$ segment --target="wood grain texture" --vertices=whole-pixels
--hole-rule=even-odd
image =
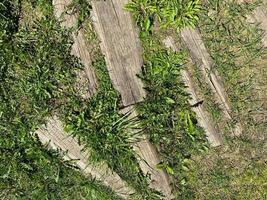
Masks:
[[[157,169],[157,166],[160,162],[160,158],[158,152],[156,148],[149,140],[145,135],[142,135],[138,134],[137,138],[132,139],[137,141],[137,142],[133,144],[133,148],[135,152],[136,152],[138,156],[137,158],[139,162],[140,167],[144,174],[145,174],[149,175],[150,179],[150,187],[156,190],[161,192],[164,196],[164,199],[169,200],[174,198],[172,194],[172,190],[170,184],[169,176],[167,175],[166,171],[159,169]],[[130,113],[129,118],[130,119],[138,117],[138,115],[136,111],[134,106],[129,106],[121,110],[121,113],[126,114],[126,113]],[[141,130],[138,129],[138,123],[135,128],[131,130],[128,130],[134,133]]]
[[[86,39],[85,33],[84,33],[83,29],[81,29],[77,31],[79,32],[74,32],[73,35],[74,43],[72,47],[72,54],[77,57],[80,58],[81,62],[84,66],[84,69],[78,72],[77,72],[79,80],[78,78],[77,82],[76,87],[80,95],[87,99],[91,97],[90,96],[96,92],[97,84],[97,79],[94,71],[92,67],[91,66],[91,60],[90,51],[92,48]],[[62,26],[68,28],[75,28],[76,25],[77,27],[77,16],[76,14],[72,14],[71,11],[67,11],[67,6],[71,4],[72,0],[53,0],[54,10],[55,15],[60,21]]]
[[[92,2],[94,23],[101,42],[101,49],[105,56],[109,74],[115,89],[121,94],[122,102],[124,107],[143,101],[145,94],[141,80],[137,76],[141,70],[142,62],[141,48],[137,29],[134,25],[130,14],[123,9],[128,0],[113,0],[101,1],[93,0]]]
[[[141,80],[137,76],[140,72],[143,63],[139,38],[137,29],[134,25],[130,14],[123,9],[128,0],[109,0],[107,1],[92,1],[93,12],[93,16],[95,27],[101,41],[101,48],[106,60],[108,71],[114,87],[117,89],[121,96],[124,109],[120,111],[124,113],[134,108],[132,105],[144,100],[145,94]],[[142,170],[145,174],[150,174],[151,177],[150,186],[155,189],[161,192],[165,195],[165,199],[171,199],[171,189],[168,176],[163,170],[158,170],[156,166],[160,161],[156,148],[146,138],[142,138],[142,140],[133,145],[135,152],[140,156],[139,163]],[[137,115],[135,111],[128,117],[136,117]]]
[[[103,163],[100,165],[92,165],[88,160],[90,154],[82,149],[84,149],[83,146],[78,144],[77,140],[70,136],[69,136],[64,132],[62,123],[60,121],[57,117],[53,117],[48,120],[47,124],[43,126],[39,129],[36,132],[39,138],[42,143],[48,143],[51,148],[55,149],[59,149],[66,152],[64,159],[69,160],[76,160],[75,164],[81,169],[84,174],[90,175],[94,178],[103,182],[107,186],[114,190],[118,195],[125,199],[129,199],[130,195],[134,193],[134,190],[127,185],[119,176],[108,168],[107,164]]]
[[[227,119],[232,120],[232,113],[229,101],[221,80],[218,74],[214,68],[214,64],[212,59],[207,50],[202,40],[200,32],[196,29],[190,28],[185,28],[181,31],[181,35],[183,40],[190,52],[192,58],[198,67],[200,67],[202,73],[205,80],[208,84],[212,91],[213,91],[215,99],[219,104],[224,114]],[[240,123],[236,123],[236,125],[234,129],[234,135],[239,136],[242,132],[242,127]]]
[[[59,149],[67,153],[64,154],[66,160],[76,160],[75,164],[86,174],[90,175],[98,180],[102,181],[104,184],[112,189],[122,198],[127,199],[134,193],[134,190],[127,185],[119,176],[108,168],[107,164],[103,163],[100,165],[92,165],[89,161],[89,153],[83,150],[84,148],[83,146],[78,144],[77,140],[68,135],[64,132],[62,124],[60,120],[56,117],[53,117],[48,120],[47,124],[38,129],[36,133],[42,143],[49,143],[49,146],[54,149]],[[74,43],[72,47],[72,54],[80,58],[82,63],[84,66],[84,70],[79,72],[78,73],[78,86],[80,90],[82,96],[86,99],[90,98],[96,90],[97,86],[97,80],[94,72],[91,66],[90,50],[90,46],[87,42],[84,34],[82,30],[79,30],[77,34],[73,34],[74,39]],[[73,15],[64,14],[66,10],[66,6],[73,2],[70,0],[52,0],[55,8],[55,14],[57,18],[61,20],[61,25],[70,28],[75,26],[77,21],[77,16]]]
[[[209,116],[207,112],[204,108],[203,105],[199,105],[195,107],[192,107],[192,109],[196,114],[198,121],[199,125],[205,130],[205,133],[210,144],[215,147],[221,145],[222,143],[222,138],[220,134],[216,129],[215,123],[212,120]],[[197,95],[194,85],[193,81],[190,74],[187,70],[182,70],[181,72],[182,78],[184,82],[187,87],[186,90],[189,95],[190,93],[191,99],[189,100],[189,104],[194,105],[201,101],[200,100]],[[167,37],[163,42],[167,48],[171,48],[174,52],[178,50],[172,37]]]

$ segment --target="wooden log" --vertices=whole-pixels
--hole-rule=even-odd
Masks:
[[[121,94],[122,102],[124,107],[143,101],[145,94],[141,80],[137,76],[141,69],[142,63],[141,48],[138,36],[138,32],[129,13],[124,10],[124,7],[128,0],[117,0],[99,1],[95,0],[92,1],[93,13],[96,31],[97,31],[101,42],[101,49],[105,56],[110,76],[115,89]]]
[[[72,54],[77,57],[80,58],[81,62],[84,66],[84,70],[77,72],[78,76],[77,84],[76,87],[78,91],[85,99],[89,99],[96,91],[97,85],[97,79],[94,71],[92,67],[91,66],[91,62],[90,51],[92,48],[91,46],[86,39],[83,28],[77,31],[79,32],[73,32],[73,37],[74,43],[72,47]],[[78,22],[77,20],[77,16],[76,14],[72,14],[71,11],[67,11],[67,7],[72,3],[72,0],[53,0],[54,10],[55,15],[60,21],[62,26],[68,28],[75,28],[75,25],[76,27]]]
[[[224,114],[227,119],[232,120],[232,113],[229,101],[221,80],[217,72],[214,68],[214,64],[202,40],[200,32],[196,29],[192,28],[186,28],[182,29],[181,34],[183,40],[190,52],[191,56],[193,60],[200,68],[204,78],[213,92],[216,100],[219,104]],[[239,136],[242,132],[242,127],[240,123],[236,123],[234,130],[234,135]]]
[[[138,134],[136,138],[133,138],[134,141],[136,141],[133,145],[134,150],[138,156],[137,158],[139,162],[140,167],[144,174],[148,174],[150,178],[150,187],[156,190],[161,192],[166,200],[173,199],[172,191],[170,185],[170,181],[166,171],[157,168],[157,166],[160,162],[160,158],[158,152],[156,148],[149,140],[145,135],[142,135]],[[137,118],[138,116],[134,106],[129,106],[121,110],[121,113],[126,114],[130,113],[129,118],[130,119]],[[138,129],[138,123],[133,129],[129,130],[132,133],[134,133],[142,130]]]
[[[222,138],[220,134],[216,129],[215,123],[212,120],[209,116],[207,112],[204,108],[203,105],[199,105],[195,107],[192,107],[192,109],[196,114],[198,121],[199,125],[205,130],[205,133],[210,144],[215,147],[221,145],[222,143]],[[188,70],[182,70],[181,72],[182,78],[184,82],[187,87],[186,89],[188,94],[190,94],[191,98],[189,101],[190,105],[194,105],[201,101],[200,100],[197,95],[194,85],[193,81],[190,74]],[[174,52],[178,51],[178,50],[172,37],[167,37],[163,42],[167,48],[171,48]]]
[[[92,1],[93,13],[95,27],[101,41],[101,48],[104,53],[110,77],[114,86],[119,92],[121,96],[124,109],[120,110],[123,113],[135,108],[130,105],[133,105],[144,100],[145,96],[145,91],[143,88],[143,84],[137,76],[140,72],[143,63],[139,38],[138,31],[134,24],[130,14],[124,10],[124,6],[128,3],[128,0],[117,0],[99,1],[96,0]],[[169,178],[165,171],[157,169],[157,164],[159,164],[160,160],[159,156],[156,150],[156,147],[151,144],[148,139],[144,136],[141,141],[137,142],[134,146],[135,151],[138,154],[139,162],[141,168],[145,174],[149,174],[151,178],[150,187],[158,191],[162,192],[165,197],[164,199],[170,199],[172,198]],[[134,111],[130,117],[134,117],[138,114]]]
[[[57,117],[53,117],[48,120],[47,124],[43,126],[39,129],[36,132],[39,138],[42,143],[48,143],[51,148],[55,149],[59,149],[65,152],[64,160],[76,160],[75,164],[79,167],[84,174],[90,175],[94,178],[103,182],[107,186],[114,190],[121,198],[128,199],[135,191],[126,184],[119,176],[119,175],[112,171],[108,168],[107,164],[103,163],[100,165],[94,165],[90,163],[88,159],[90,156],[89,152],[84,151],[84,147],[78,144],[78,141],[64,132],[62,123],[60,121]]]
[[[98,180],[102,181],[104,184],[112,189],[122,198],[127,199],[134,193],[134,189],[128,186],[127,183],[122,180],[119,175],[109,169],[106,163],[102,163],[101,165],[94,165],[89,162],[89,158],[90,154],[82,149],[84,149],[83,146],[78,144],[77,140],[68,135],[64,132],[63,127],[61,122],[58,118],[54,116],[48,120],[47,124],[38,129],[36,133],[42,143],[49,143],[50,147],[54,149],[59,149],[66,152],[64,159],[69,160],[75,160],[75,163],[85,174],[90,175]],[[91,66],[90,49],[91,48],[86,39],[83,31],[79,30],[77,34],[73,34],[74,39],[74,43],[72,47],[72,54],[80,58],[84,66],[84,70],[78,73],[78,85],[86,88],[81,94],[83,98],[87,99],[91,97],[95,92],[97,88],[97,80],[94,71]],[[70,0],[52,0],[55,8],[55,14],[57,18],[62,20],[61,22],[64,27],[70,28],[75,26],[77,21],[77,16],[73,15],[62,15],[66,12],[66,8],[72,1]]]

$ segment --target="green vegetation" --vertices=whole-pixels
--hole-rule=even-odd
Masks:
[[[267,199],[266,184],[267,174],[265,156],[266,122],[262,98],[267,98],[260,91],[267,82],[261,70],[266,63],[266,50],[261,45],[262,34],[255,25],[246,22],[246,16],[260,3],[248,4],[238,4],[234,1],[206,0],[201,1],[195,0],[132,0],[126,7],[133,15],[140,30],[140,37],[143,48],[144,65],[140,77],[144,83],[147,94],[147,100],[137,105],[139,117],[129,120],[127,115],[119,114],[120,96],[113,87],[90,20],[91,5],[85,0],[73,0],[72,4],[66,9],[66,13],[74,13],[78,15],[77,26],[72,30],[62,29],[53,15],[53,7],[50,0],[3,0],[0,4],[0,163],[0,199],[119,199],[112,191],[90,177],[84,177],[72,163],[63,160],[62,152],[51,150],[39,141],[34,133],[40,125],[45,124],[47,118],[57,114],[63,122],[65,131],[73,136],[90,151],[92,163],[97,164],[105,162],[138,192],[132,199],[161,200],[160,194],[148,188],[148,178],[141,171],[132,147],[135,136],[127,131],[138,125],[157,147],[161,157],[158,167],[167,171],[171,179],[175,199]],[[214,149],[209,149],[202,129],[198,127],[195,115],[191,110],[192,106],[188,103],[189,97],[181,77],[181,72],[184,68],[188,57],[186,51],[180,50],[174,52],[166,48],[162,42],[167,36],[177,37],[180,30],[187,26],[194,26],[198,24],[206,46],[215,62],[214,66],[222,78],[232,105],[234,120],[242,122],[244,132],[240,138],[230,136],[231,124],[224,122],[218,105],[214,104],[211,91],[203,82],[199,71],[194,67],[194,79],[204,100],[204,104],[225,134],[225,145]],[[75,86],[77,71],[84,69],[77,58],[71,55],[71,31],[84,30],[92,47],[91,58],[98,80],[98,90],[89,100],[79,96]]]
[[[75,88],[76,70],[82,70],[82,66],[77,58],[70,55],[72,42],[69,38],[71,32],[60,28],[59,24],[53,16],[52,5],[47,1],[40,1],[33,4],[26,2],[22,5],[27,11],[35,8],[31,14],[37,19],[23,18],[20,30],[12,35],[12,40],[6,40],[0,45],[5,45],[3,56],[4,64],[1,72],[2,76],[1,83],[1,94],[6,101],[1,107],[1,124],[6,131],[10,131],[10,138],[3,137],[1,143],[2,149],[6,148],[10,149],[9,154],[3,154],[4,166],[3,173],[18,173],[17,167],[11,172],[7,167],[10,160],[6,158],[18,148],[25,148],[21,151],[37,152],[33,157],[28,158],[26,153],[18,153],[20,157],[12,157],[16,165],[24,165],[21,159],[26,159],[25,168],[35,170],[34,166],[42,166],[46,163],[51,163],[51,159],[57,159],[43,148],[37,149],[40,144],[32,134],[41,124],[45,123],[45,119],[53,114],[59,115],[65,125],[65,130],[79,140],[91,154],[90,158],[93,163],[98,164],[103,161],[107,162],[108,166],[115,171],[140,193],[142,199],[153,199],[159,196],[148,188],[146,178],[141,171],[131,146],[133,142],[132,136],[125,131],[135,124],[135,120],[128,120],[126,116],[119,114],[119,95],[114,89],[109,78],[103,57],[100,52],[97,41],[86,15],[90,12],[90,7],[85,7],[84,1],[74,2],[67,8],[66,13],[70,8],[79,16],[76,30],[81,28],[85,28],[91,43],[94,47],[93,56],[93,65],[96,71],[99,83],[97,92],[88,101],[77,95],[77,88]],[[29,182],[32,184],[36,183],[40,187],[46,187],[40,183],[45,182],[46,172],[54,173],[52,177],[59,183],[54,186],[57,197],[50,196],[46,198],[63,198],[60,190],[65,190],[64,185],[70,182],[69,177],[62,177],[62,187],[58,175],[59,171],[65,164],[60,160],[63,166],[55,167],[51,165],[51,169],[46,166],[36,176],[36,182]],[[96,183],[88,181],[79,183],[78,177],[77,184],[88,184],[86,188],[80,187],[81,193],[87,189],[89,198],[91,192],[99,192],[99,197],[106,195]],[[46,161],[34,161],[46,153],[51,157],[45,156]],[[26,189],[25,197],[31,197],[28,193],[32,186]],[[35,192],[40,196],[42,190],[38,187]],[[18,174],[21,176],[26,172],[22,171]],[[17,141],[12,141],[12,137],[16,137]],[[26,177],[20,181],[26,182]],[[28,148],[22,146],[26,143]],[[5,124],[12,126],[7,128]],[[3,187],[9,183],[8,180]],[[91,190],[93,186],[97,189]],[[15,124],[11,125],[14,120]]]
[[[103,56],[97,55],[93,63],[99,80],[99,84],[97,92],[88,100],[72,95],[70,98],[68,103],[63,106],[64,112],[61,111],[61,117],[65,123],[65,130],[79,140],[91,153],[90,160],[95,163],[106,161],[109,167],[119,174],[126,181],[137,190],[144,199],[153,199],[155,195],[149,188],[145,177],[140,169],[131,144],[136,141],[133,140],[134,136],[126,132],[137,123],[135,119],[131,120],[127,119],[128,115],[119,114],[119,97],[117,93],[114,89],[110,80],[106,67]]]
[[[194,179],[188,176],[188,171],[194,171],[194,163],[191,156],[207,150],[207,144],[203,131],[196,124],[195,114],[191,111],[191,107],[188,101],[190,97],[185,91],[185,86],[181,78],[181,70],[183,70],[186,57],[185,52],[181,51],[176,53],[166,49],[162,43],[162,39],[168,35],[163,31],[157,30],[156,23],[160,15],[160,25],[165,29],[170,24],[174,25],[170,28],[179,29],[187,25],[193,25],[197,19],[196,13],[190,11],[194,17],[188,19],[187,16],[181,15],[185,8],[185,4],[179,4],[181,7],[173,6],[179,1],[133,1],[125,8],[133,13],[141,30],[140,36],[143,46],[144,51],[143,55],[144,59],[144,64],[142,73],[140,77],[145,84],[148,95],[146,101],[138,106],[139,117],[146,134],[150,137],[151,141],[157,146],[162,159],[162,163],[159,163],[158,167],[166,170],[171,177],[175,194],[177,199],[186,199],[194,197],[188,184],[189,179]],[[170,9],[171,5],[175,8],[180,9],[175,18],[176,22],[172,23],[168,12],[164,12],[160,9],[159,2],[162,2],[162,9]],[[195,12],[199,9],[198,1],[186,2],[191,5],[186,8],[191,10],[191,6],[195,5]],[[150,28],[146,25],[149,18]],[[191,22],[184,22],[187,20]]]
[[[140,170],[131,146],[131,136],[125,131],[136,122],[127,120],[127,116],[119,114],[119,96],[113,88],[107,72],[104,60],[98,49],[94,51],[93,65],[96,70],[99,81],[99,87],[97,92],[90,100],[86,100],[76,94],[75,82],[76,78],[76,71],[83,69],[77,58],[70,55],[71,45],[70,32],[61,28],[53,16],[52,5],[47,1],[40,1],[33,4],[26,3],[22,6],[29,10],[35,8],[34,12],[40,12],[44,15],[40,18],[40,13],[36,14],[36,20],[25,17],[22,22],[23,26],[13,34],[3,34],[1,45],[3,46],[1,54],[3,62],[1,72],[1,103],[1,132],[5,133],[1,138],[1,151],[5,151],[2,156],[4,166],[1,170],[5,181],[2,187],[10,188],[8,194],[27,197],[52,198],[72,198],[71,190],[75,190],[84,198],[100,198],[107,199],[114,198],[111,193],[94,181],[85,180],[66,163],[60,158],[58,152],[51,152],[40,146],[40,143],[32,133],[42,124],[45,123],[45,119],[55,113],[59,114],[61,118],[65,123],[65,130],[76,138],[90,150],[92,162],[96,163],[106,161],[111,168],[117,172],[143,195],[142,198],[152,199],[154,195],[147,186],[146,179]],[[78,28],[88,23],[87,17],[79,17]],[[78,15],[82,16],[80,7],[76,1],[71,6],[77,9]],[[87,30],[89,37],[93,36],[92,30]],[[9,180],[9,173],[17,177]],[[8,168],[9,163],[14,163],[14,168]],[[34,177],[36,181],[29,182],[30,177]],[[47,197],[44,193],[50,191],[50,184],[52,188]],[[7,158],[15,153],[11,160]],[[24,170],[18,171],[22,165]],[[5,28],[7,23],[1,23]],[[31,175],[35,170],[36,174]]]
[[[75,15],[76,14],[78,15],[77,19],[77,29],[78,29],[82,28],[85,23],[86,25],[85,21],[86,23],[90,17],[91,9],[92,8],[89,2],[90,1],[84,0],[72,0],[72,3],[68,6],[65,14],[71,14]]]
[[[199,157],[197,174],[193,174],[197,177],[196,181],[190,183],[194,188],[197,199],[265,199],[267,194],[266,186],[261,181],[266,178],[266,162],[264,162],[266,151],[264,145],[267,127],[261,110],[264,110],[261,91],[266,83],[266,72],[263,71],[265,65],[266,51],[262,46],[261,42],[262,34],[258,27],[248,22],[246,16],[250,15],[255,7],[259,5],[259,2],[248,4],[239,4],[234,1],[221,1],[205,0],[202,5],[207,9],[200,16],[199,27],[206,46],[210,53],[214,62],[214,66],[223,80],[232,107],[234,120],[242,122],[243,132],[239,138],[231,136],[231,124],[223,121],[219,109],[213,109],[216,107],[210,93],[201,78],[201,74],[195,69],[194,77],[199,77],[197,82],[205,100],[205,105],[214,117],[220,128],[220,130],[224,132],[226,140],[224,146],[209,152],[206,158]]]
[[[205,148],[202,132],[195,125],[194,117],[187,102],[188,98],[184,91],[184,87],[179,80],[181,80],[179,71],[184,65],[186,58],[181,51],[175,54],[164,49],[160,41],[169,35],[173,35],[172,29],[178,30],[184,27],[184,23],[168,26],[167,31],[162,17],[164,12],[158,14],[159,10],[154,9],[152,1],[134,1],[126,8],[132,12],[141,30],[140,37],[143,43],[145,64],[141,77],[146,84],[148,95],[147,101],[139,106],[140,117],[147,132],[153,142],[157,145],[162,157],[162,163],[158,166],[164,168],[173,178],[174,187],[177,192],[177,199],[247,199],[262,199],[266,198],[266,185],[262,184],[262,180],[266,178],[266,165],[264,161],[264,131],[267,127],[264,123],[264,118],[261,113],[262,100],[254,93],[260,88],[264,88],[264,74],[259,74],[257,65],[263,67],[265,63],[262,59],[266,57],[265,50],[261,45],[261,38],[262,34],[257,27],[246,22],[246,17],[260,3],[248,4],[238,4],[234,1],[202,1],[203,11],[195,13],[200,17],[199,26],[206,45],[215,63],[216,68],[223,79],[228,94],[230,98],[235,120],[241,121],[244,128],[244,134],[239,138],[233,139],[230,135],[231,125],[222,120],[219,106],[215,104],[210,90],[203,81],[200,72],[195,68],[194,77],[207,107],[213,117],[219,125],[221,130],[225,131],[227,144],[223,147],[209,150],[208,154],[200,155],[197,150]],[[188,122],[184,116],[190,116]],[[264,177],[258,179],[259,174]]]
[[[124,115],[119,112],[120,98],[118,92],[114,89],[108,74],[105,61],[100,49],[99,42],[90,21],[88,17],[82,17],[82,21],[80,19],[83,12],[90,13],[91,7],[83,1],[74,1],[67,9],[76,8],[78,16],[78,23],[82,22],[82,24],[78,25],[78,29],[82,27],[87,36],[88,41],[92,49],[91,53],[92,65],[98,78],[98,87],[96,93],[91,96],[90,99],[85,99],[78,95],[74,86],[69,92],[64,102],[57,111],[64,124],[65,131],[77,139],[90,153],[90,161],[96,165],[102,162],[106,162],[110,168],[116,172],[131,186],[136,189],[137,194],[131,198],[146,199],[158,199],[159,194],[148,187],[147,178],[142,172],[138,164],[132,145],[135,141],[135,136],[128,131],[131,127],[135,127],[137,123],[137,119],[128,119],[129,113]]]
[[[199,0],[132,0],[126,5],[126,9],[132,13],[137,23],[142,30],[148,31],[154,26],[154,22],[159,22],[162,28],[169,28],[171,27],[178,30],[186,26],[193,26],[197,23],[198,19],[198,13],[201,9]]]
[[[185,194],[190,193],[190,188],[187,187],[187,182],[190,177],[187,176],[187,170],[193,170],[194,163],[191,159],[192,155],[200,152],[206,149],[206,141],[202,130],[196,125],[196,121],[194,113],[191,111],[191,107],[188,102],[189,98],[185,91],[185,87],[181,80],[180,72],[183,68],[184,54],[169,52],[158,44],[157,48],[149,48],[145,49],[145,63],[143,73],[141,77],[145,83],[148,94],[147,101],[139,105],[138,110],[140,114],[140,120],[145,128],[145,132],[150,136],[152,142],[157,145],[159,151],[162,158],[162,162],[158,167],[166,170],[172,178],[175,190],[180,198],[185,198]],[[155,40],[155,35],[151,35],[149,41]]]
[[[41,144],[33,133],[39,125],[45,123],[45,118],[49,116],[64,100],[75,80],[75,75],[74,70],[82,67],[78,63],[76,58],[70,55],[70,49],[71,43],[68,31],[61,29],[59,25],[53,17],[52,10],[52,5],[47,1],[37,1],[35,5],[37,10],[42,11],[42,17],[36,20],[32,19],[32,24],[26,24],[22,27],[19,26],[19,19],[22,14],[21,5],[19,1],[2,1],[0,5],[1,12],[0,17],[0,89],[0,161],[0,199],[71,199],[75,198],[82,199],[117,199],[110,190],[102,186],[97,182],[89,177],[83,177],[70,163],[63,161],[58,152],[48,150]]]
[[[251,78],[248,79],[246,83],[240,84],[239,85],[242,71],[254,65],[253,60],[254,61],[261,56],[263,52],[263,48],[261,48],[261,34],[255,26],[251,25],[245,21],[245,16],[249,14],[260,3],[248,4],[239,4],[234,1],[225,2],[215,1],[202,1],[206,2],[203,7],[209,8],[206,11],[201,13],[200,27],[202,36],[215,64],[217,70],[225,83],[227,93],[230,98],[230,101],[237,104],[231,106],[235,114],[243,105],[236,105],[239,104],[247,104],[242,100],[250,95],[253,88],[249,88],[245,86],[251,85]],[[196,69],[195,77],[204,95],[206,106],[217,123],[222,124],[220,128],[224,129],[226,126],[222,118],[219,106],[213,101],[211,92],[207,85],[202,80],[202,75]],[[240,116],[239,114],[233,117],[236,122]]]

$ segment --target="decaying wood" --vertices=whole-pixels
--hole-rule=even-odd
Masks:
[[[161,192],[165,197],[164,199],[168,200],[173,198],[173,197],[170,185],[170,181],[168,176],[166,172],[160,169],[157,169],[157,166],[160,162],[159,156],[156,147],[152,145],[148,138],[144,135],[139,135],[134,140],[138,141],[133,145],[133,147],[134,151],[139,155],[138,159],[141,170],[146,174],[150,174],[150,187],[156,190]],[[137,117],[138,115],[136,111],[134,106],[129,106],[121,110],[121,113],[126,114],[126,113],[130,113],[129,119],[132,119]],[[132,130],[128,130],[133,133],[140,130],[137,129],[139,128],[136,128]]]
[[[88,99],[94,93],[95,93],[97,86],[97,79],[94,71],[91,66],[91,62],[90,51],[92,47],[89,45],[86,39],[83,29],[79,29],[77,33],[75,31],[73,34],[74,43],[72,47],[72,54],[77,57],[80,58],[81,62],[84,66],[84,69],[78,72],[78,77],[77,84],[76,86],[78,91],[84,98]],[[73,11],[68,9],[68,7],[72,2],[72,0],[53,0],[54,10],[55,15],[60,21],[62,26],[66,27],[67,28],[75,28],[76,25],[77,27],[77,16]]]
[[[134,193],[134,190],[127,185],[118,175],[109,169],[105,162],[100,165],[93,165],[88,161],[89,153],[84,151],[84,147],[78,144],[77,140],[70,136],[69,136],[64,132],[62,124],[57,117],[52,117],[54,118],[50,118],[45,126],[43,126],[36,132],[39,138],[42,143],[48,143],[51,148],[56,149],[60,149],[66,153],[64,158],[67,160],[75,160],[75,164],[81,169],[84,174],[90,175],[94,178],[103,182],[107,186],[114,190],[117,194],[123,198],[128,199],[130,195]]]
[[[136,75],[139,74],[143,61],[142,62],[141,48],[137,29],[134,25],[130,14],[123,9],[128,0],[116,0],[100,1],[94,0],[92,3],[95,28],[101,40],[101,48],[104,53],[111,80],[114,86],[119,92],[121,96],[123,105],[125,108],[121,111],[122,113],[126,112],[130,109],[133,109],[132,105],[144,100],[145,96],[145,90],[143,89],[143,85],[141,81]],[[166,199],[171,199],[171,189],[168,176],[163,170],[160,170],[156,167],[160,160],[155,147],[150,143],[148,139],[144,138],[142,140],[134,145],[134,148],[140,158],[139,163],[141,168],[145,174],[150,174],[151,178],[150,186],[156,190],[162,192]],[[136,116],[136,112],[133,112],[131,117]]]
[[[218,146],[222,144],[222,138],[219,132],[215,129],[215,124],[209,116],[202,105],[199,105],[195,107],[192,107],[192,109],[196,114],[198,121],[199,125],[205,130],[206,135],[209,142],[212,146]],[[184,82],[187,87],[187,91],[189,95],[190,93],[191,99],[189,100],[189,104],[194,105],[201,101],[200,100],[197,95],[195,90],[193,81],[190,74],[187,70],[182,70],[181,72],[182,78]],[[171,48],[174,52],[178,50],[173,39],[171,37],[167,37],[163,42],[167,48]]]
[[[191,56],[193,60],[200,68],[205,79],[209,86],[212,90],[219,104],[225,115],[225,117],[231,120],[232,119],[232,115],[230,106],[227,95],[225,91],[221,80],[220,79],[218,74],[214,68],[214,64],[202,40],[200,32],[196,29],[190,28],[185,28],[181,31],[181,35],[183,40],[190,52]],[[242,132],[242,127],[240,123],[237,123],[234,130],[234,135],[240,135]]]
[[[103,182],[107,186],[114,190],[117,194],[123,198],[128,199],[130,195],[134,193],[134,190],[127,185],[119,176],[108,168],[107,164],[103,163],[100,165],[92,165],[89,161],[89,156],[90,156],[88,152],[83,151],[83,146],[78,144],[77,140],[68,135],[64,132],[63,127],[61,121],[57,117],[49,118],[46,125],[42,127],[36,132],[39,138],[42,143],[49,143],[50,147],[56,149],[60,149],[65,152],[65,159],[69,159],[77,161],[75,163],[85,174],[89,174],[93,177]],[[78,85],[86,88],[81,95],[86,99],[90,98],[95,91],[97,86],[97,82],[95,74],[91,66],[90,50],[90,46],[87,42],[82,29],[76,34],[74,34],[74,43],[72,47],[72,51],[73,55],[79,57],[84,65],[84,70],[78,73],[79,83]],[[62,26],[70,28],[76,25],[77,20],[76,16],[71,14],[69,15],[67,14],[63,15],[66,10],[66,6],[73,2],[70,0],[54,0],[53,3],[55,7],[55,14],[57,18],[62,20]]]
[[[105,56],[109,73],[115,89],[118,90],[121,95],[123,106],[127,106],[132,105],[143,100],[145,96],[145,92],[143,89],[143,85],[141,81],[137,76],[141,69],[142,64],[141,47],[138,38],[138,32],[134,25],[130,14],[123,9],[128,0],[113,0],[101,1],[93,0],[92,5],[96,31],[97,31],[101,42],[101,49]]]

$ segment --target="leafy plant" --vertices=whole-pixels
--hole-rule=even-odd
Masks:
[[[181,78],[181,71],[185,62],[186,54],[182,50],[175,53],[165,48],[160,39],[166,37],[163,32],[159,31],[155,28],[158,22],[163,29],[179,29],[195,23],[197,19],[198,2],[196,1],[190,6],[181,1],[153,1],[133,1],[128,4],[126,8],[133,13],[135,19],[141,30],[140,35],[144,51],[144,64],[142,72],[139,76],[144,83],[147,91],[147,100],[138,106],[138,110],[140,122],[144,129],[145,133],[149,136],[151,140],[158,148],[162,161],[158,164],[158,168],[166,170],[172,178],[176,198],[182,199],[187,195],[192,193],[191,189],[188,185],[189,176],[190,172],[194,170],[194,165],[191,161],[191,156],[201,151],[206,149],[206,141],[202,130],[196,124],[195,114],[191,111],[191,107],[188,102],[190,98],[186,92],[184,83]],[[185,17],[180,11],[193,8],[197,8],[190,13],[196,17],[191,19]],[[190,19],[190,23],[185,21]]]
[[[0,18],[0,117],[0,194],[2,199],[71,199],[75,198],[82,199],[119,199],[109,189],[104,187],[98,182],[89,177],[82,176],[78,170],[69,162],[65,162],[58,151],[47,150],[47,147],[40,143],[34,133],[39,126],[45,122],[46,118],[50,116],[55,109],[64,104],[75,80],[75,70],[81,68],[81,66],[76,58],[70,55],[70,47],[72,43],[69,31],[62,29],[57,21],[54,19],[52,6],[50,1],[46,1],[36,2],[36,9],[41,10],[40,18],[33,20],[32,27],[27,26],[23,27],[19,26],[19,13],[24,11],[20,9],[22,1],[1,1],[0,6],[1,11]]]
[[[72,95],[69,102],[61,108],[61,117],[65,123],[65,130],[74,137],[78,138],[79,142],[85,145],[85,148],[90,151],[91,155],[90,156],[91,161],[97,164],[105,161],[111,169],[115,171],[132,186],[138,191],[142,198],[153,199],[158,195],[148,188],[147,177],[145,177],[139,167],[137,159],[132,147],[133,142],[137,142],[132,138],[136,138],[135,136],[127,132],[131,127],[136,127],[137,119],[128,119],[129,114],[124,115],[119,113],[119,98],[118,94],[113,87],[106,68],[104,57],[100,54],[94,58],[93,65],[95,68],[99,82],[98,91],[89,100],[85,100],[73,94]]]
[[[0,3],[0,27],[2,31],[1,32],[0,38],[2,38],[4,34],[9,35],[15,32],[17,32],[18,28],[19,14],[20,16],[21,8],[19,2],[19,1],[12,0],[14,1],[4,0]]]
[[[266,188],[262,187],[260,176],[264,177],[266,165],[265,158],[266,153],[263,144],[266,139],[266,134],[264,135],[266,124],[260,114],[259,110],[264,109],[261,104],[264,100],[259,98],[256,91],[258,91],[266,85],[265,70],[263,70],[266,63],[266,48],[262,48],[262,32],[257,25],[248,22],[247,16],[252,15],[255,8],[261,5],[258,1],[241,4],[236,1],[220,1],[206,0],[202,2],[205,9],[201,14],[199,22],[200,30],[203,40],[214,62],[214,67],[222,79],[229,97],[233,112],[233,116],[242,122],[243,132],[241,137],[234,138],[230,136],[231,126],[216,116],[218,115],[218,111],[214,109],[214,101],[210,96],[210,92],[205,93],[206,89],[203,83],[201,75],[196,69],[193,77],[199,77],[199,81],[197,82],[205,100],[205,105],[216,119],[218,125],[225,134],[226,141],[223,148],[219,148],[209,153],[208,159],[203,157],[197,162],[198,168],[197,178],[193,181],[191,181],[191,185],[194,189],[198,199],[262,199],[266,198]],[[246,182],[249,178],[250,183]]]
[[[198,14],[201,10],[200,1],[198,0],[133,0],[126,5],[126,9],[131,12],[132,12],[135,19],[140,28],[145,31],[149,31],[151,28],[153,23],[158,22],[160,26],[165,29],[172,27],[174,29],[178,31],[182,28],[189,26],[195,26],[198,20]]]
[[[73,15],[77,15],[77,28],[79,29],[83,26],[84,22],[86,22],[90,17],[92,7],[91,7],[90,3],[86,0],[72,0],[71,4],[69,5],[68,6],[65,13],[63,14]]]

